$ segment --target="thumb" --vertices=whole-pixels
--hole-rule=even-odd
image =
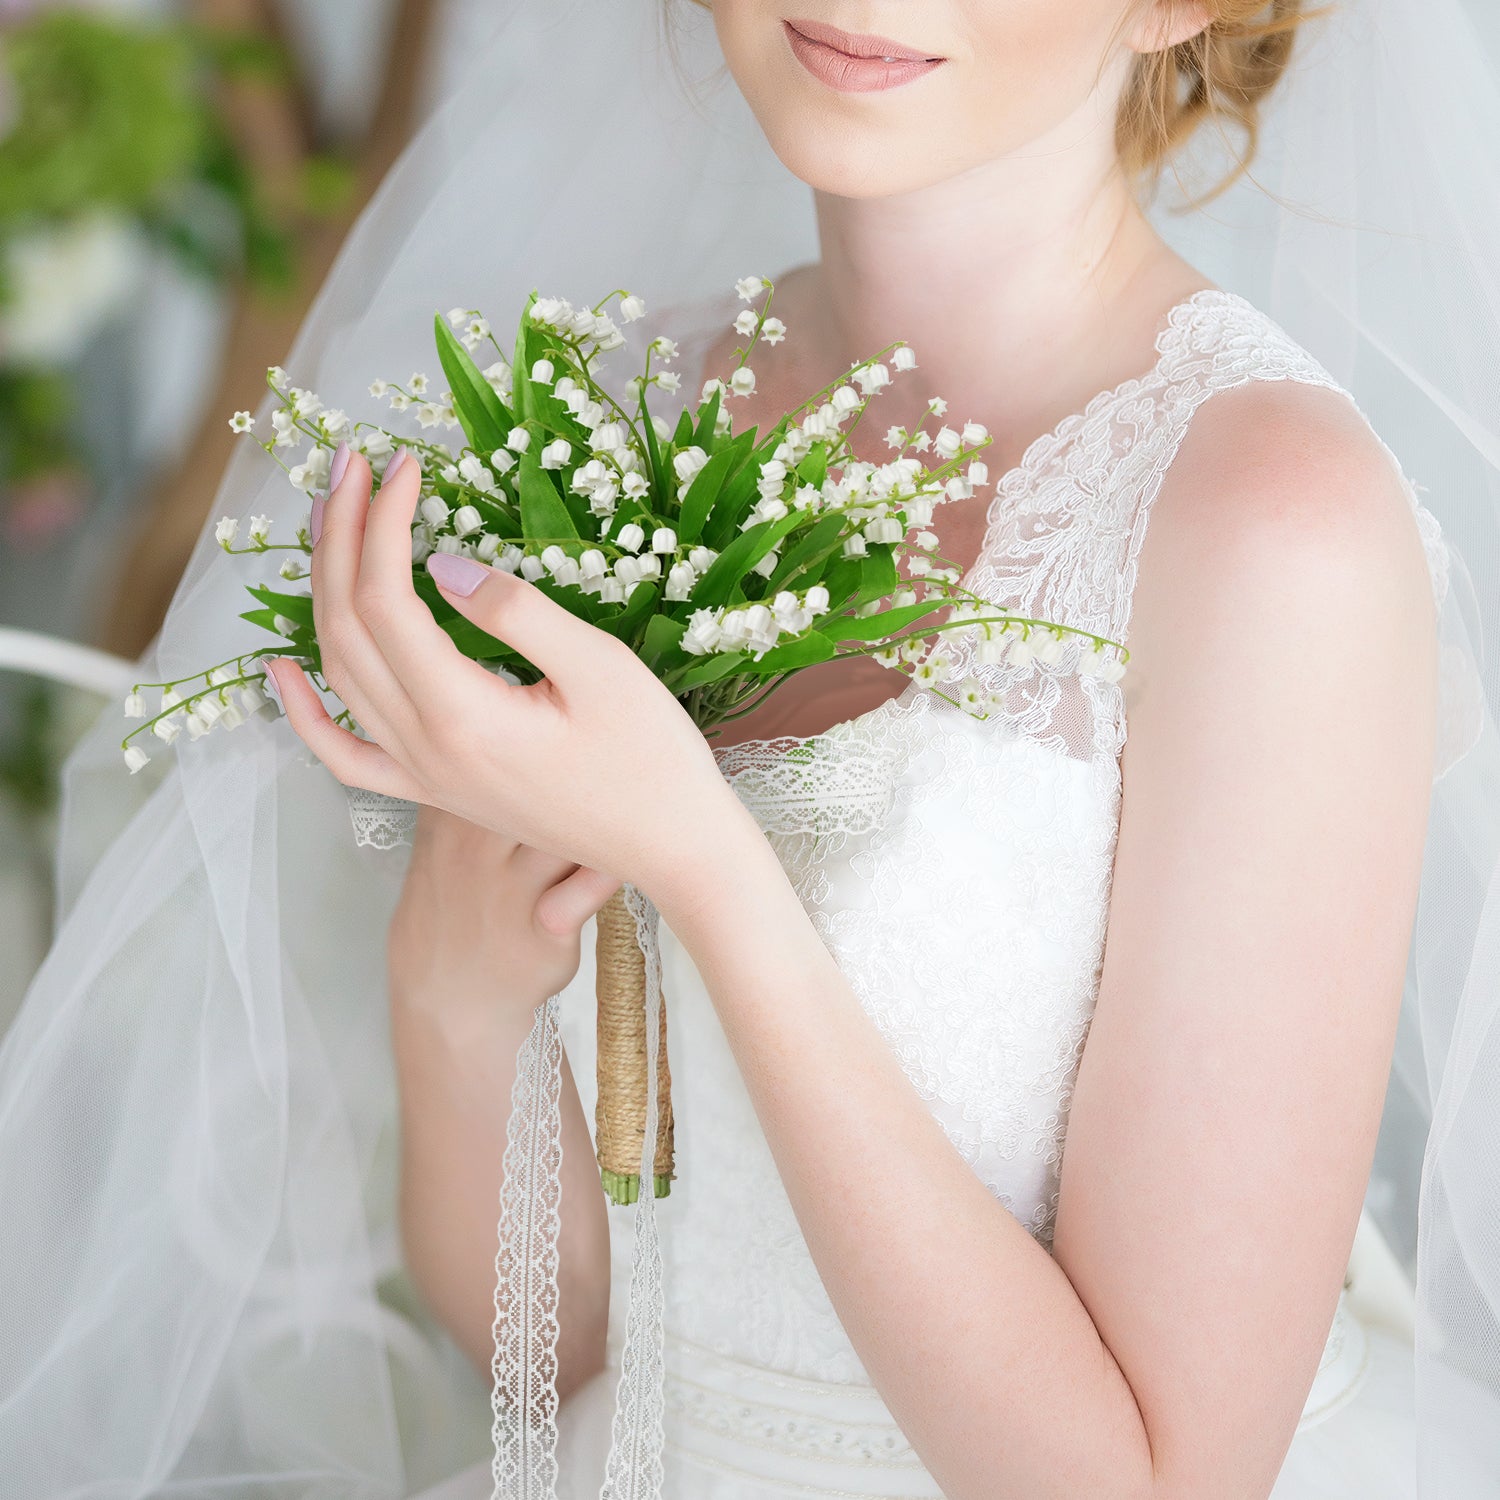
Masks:
[[[584,865],[542,893],[535,906],[536,919],[545,930],[557,936],[566,936],[580,930],[588,918],[596,914],[622,884],[622,880]]]
[[[426,568],[452,606],[492,636],[513,647],[555,682],[565,677],[570,664],[598,632],[590,623],[572,614],[525,578],[462,554],[434,551],[426,557]]]

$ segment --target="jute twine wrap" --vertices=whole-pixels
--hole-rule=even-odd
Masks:
[[[596,1151],[605,1189],[616,1203],[632,1202],[638,1194],[640,1166],[646,1128],[647,1076],[645,958],[637,939],[635,918],[626,906],[622,886],[609,899],[596,915],[597,1070]],[[666,995],[661,993],[657,1086],[659,1113],[655,1162],[655,1197],[667,1194],[674,1167],[673,1120],[666,1038]]]

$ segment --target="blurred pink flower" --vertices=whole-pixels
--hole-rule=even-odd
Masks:
[[[88,482],[77,469],[59,469],[15,484],[8,491],[0,492],[0,526],[7,544],[19,552],[33,552],[45,547],[76,525],[84,513]]]

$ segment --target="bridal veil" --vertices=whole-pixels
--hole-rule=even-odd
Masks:
[[[120,706],[110,704],[66,764],[56,938],[0,1050],[0,1493],[6,1500],[171,1495],[396,1500],[484,1457],[489,1437],[488,1393],[417,1302],[403,1273],[395,1224],[395,1091],[385,1012],[384,932],[401,881],[402,856],[355,845],[344,790],[308,757],[284,721],[260,717],[203,745],[162,746],[137,777],[124,771]],[[1271,100],[1252,180],[1181,216],[1170,170],[1154,215],[1166,237],[1207,274],[1270,312],[1351,392],[1424,492],[1448,543],[1440,758],[1395,1060],[1368,1206],[1415,1274],[1422,1500],[1479,1500],[1500,1480],[1500,454],[1500,77],[1457,0],[1346,0],[1300,36],[1291,71]],[[621,285],[645,298],[649,332],[685,330],[742,275],[777,274],[818,254],[810,191],[780,166],[726,75],[706,16],[685,5],[669,30],[656,0],[496,0],[493,33],[364,213],[285,363],[294,380],[355,413],[371,380],[431,368],[434,312],[477,305],[500,327],[533,289],[583,302]],[[242,584],[274,579],[274,559],[225,555],[211,518],[265,514],[283,536],[305,520],[308,502],[251,446],[233,460],[141,679],[177,678],[259,643],[237,613]],[[1182,166],[1189,188],[1215,180],[1226,144],[1205,130]],[[609,356],[628,374],[634,348]]]

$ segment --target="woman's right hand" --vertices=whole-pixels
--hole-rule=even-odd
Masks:
[[[581,928],[622,884],[618,878],[552,856],[430,805],[421,805],[404,885],[387,933],[387,960],[393,999],[447,1012],[492,1011],[498,1006],[534,1008],[569,984],[579,968]]]
[[[616,878],[556,858],[429,805],[422,805],[404,886],[387,933],[391,1023],[401,1116],[400,1225],[405,1257],[417,1288],[483,1377],[489,1378],[496,1296],[496,1216],[517,1058],[541,1004],[571,981],[579,968],[581,929],[622,883]],[[604,1367],[609,1293],[609,1229],[594,1146],[566,1053],[561,1062],[562,1155],[557,1390],[563,1396]]]

